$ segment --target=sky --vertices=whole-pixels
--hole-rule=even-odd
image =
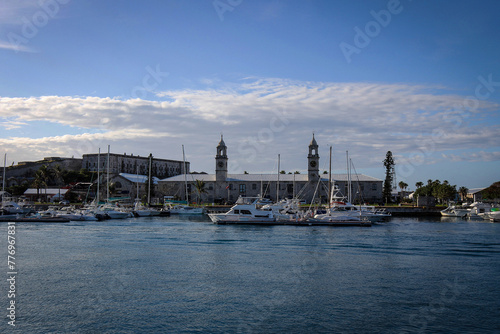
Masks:
[[[308,146],[314,134],[319,146],[320,170],[328,170],[331,145],[333,173],[346,173],[347,152],[357,173],[385,179],[383,161],[388,151],[392,152],[396,165],[396,182],[403,181],[413,190],[416,182],[436,179],[467,188],[486,187],[500,180],[500,3],[496,1],[391,0],[387,1],[313,0],[153,0],[146,1],[42,0],[3,0],[0,4],[0,153],[7,153],[7,165],[55,156],[80,158],[83,154],[107,151],[145,156],[151,153],[157,158],[183,160],[182,147],[193,171],[214,173],[216,148],[222,134],[228,149],[229,173],[276,173],[279,159],[281,171],[307,173]]]

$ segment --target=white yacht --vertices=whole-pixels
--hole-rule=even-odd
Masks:
[[[134,214],[139,217],[147,217],[156,216],[160,215],[160,211],[157,210],[153,208],[143,205],[140,201],[136,201],[134,207]]]
[[[445,217],[464,217],[472,210],[469,208],[465,207],[461,207],[453,205],[449,205],[446,209],[440,211],[441,215]]]
[[[309,223],[316,225],[343,226],[371,226],[372,222],[366,218],[359,216],[357,217],[349,214],[345,215],[338,215],[334,213],[332,215],[332,211],[329,211],[325,214],[317,214],[307,220]]]
[[[98,220],[93,212],[87,210],[81,209],[76,209],[72,207],[64,207],[54,212],[54,216],[63,218],[68,219],[71,221],[96,221]]]
[[[170,213],[171,214],[192,215],[200,215],[205,213],[205,209],[202,207],[192,207],[188,205],[178,204],[166,204],[166,208]]]
[[[106,204],[99,206],[96,212],[97,215],[102,215],[108,218],[113,219],[123,219],[131,217],[131,212],[129,212],[122,210],[115,206],[111,204]]]
[[[265,207],[262,205],[260,197],[239,197],[235,204],[228,212],[221,214],[216,214],[214,213],[208,214],[213,223],[220,224],[271,224],[275,223],[277,219],[271,207]]]
[[[488,203],[479,202],[475,202],[471,204],[470,203],[471,210],[466,214],[466,218],[473,220],[476,219],[483,219],[488,220],[489,218],[487,217],[492,208],[492,205]]]

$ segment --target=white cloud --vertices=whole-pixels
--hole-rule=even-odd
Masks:
[[[13,44],[9,42],[3,41],[0,40],[0,49],[4,49],[16,51],[27,52],[36,52],[35,50],[31,48],[24,45],[18,44]]]
[[[459,154],[442,154],[442,158],[455,162],[467,161],[468,162],[479,162],[477,161],[485,162],[500,161],[500,151],[490,152],[482,151],[478,151],[480,152],[475,152],[471,153],[471,152]]]
[[[16,160],[27,160],[57,154],[69,156],[92,152],[111,143],[114,151],[151,153],[162,158],[180,159],[180,147],[183,143],[194,170],[213,171],[213,159],[220,132],[223,132],[236,173],[245,170],[257,172],[272,171],[275,165],[277,153],[281,153],[283,169],[296,170],[305,169],[307,146],[314,130],[322,153],[322,164],[326,164],[327,145],[333,145],[337,160],[343,160],[345,150],[349,150],[358,168],[380,167],[387,149],[401,155],[424,151],[426,165],[450,156],[440,154],[445,151],[460,154],[460,150],[484,150],[498,145],[495,141],[497,130],[494,124],[473,125],[475,121],[499,109],[496,104],[480,100],[476,109],[460,109],[466,100],[463,95],[443,94],[441,88],[399,84],[363,83],[327,83],[301,82],[288,80],[247,78],[238,83],[211,83],[211,89],[166,91],[158,94],[158,102],[136,99],[122,100],[114,98],[56,96],[0,98],[0,116],[8,120],[0,125],[12,130],[32,121],[41,120],[72,127],[88,129],[87,134],[55,136],[49,133],[41,138],[14,137],[0,140],[1,148],[16,155]],[[337,167],[345,165],[339,161]]]

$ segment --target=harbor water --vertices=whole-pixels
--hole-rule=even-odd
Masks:
[[[393,218],[390,222],[367,227],[261,226],[214,225],[206,218],[172,216],[91,222],[49,223],[16,223],[15,228],[15,297],[7,297],[12,281],[8,281],[8,224],[0,223],[0,251],[4,276],[0,285],[3,315],[0,332],[39,333],[500,333],[500,224],[480,221],[470,222],[459,219],[421,218]],[[9,303],[15,299],[15,327],[9,324]]]

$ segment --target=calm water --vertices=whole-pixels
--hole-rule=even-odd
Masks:
[[[213,225],[206,219],[167,217],[64,224],[17,224],[16,237],[16,332],[25,333],[343,333],[500,333],[500,224],[456,220],[394,219],[387,224],[368,227],[299,227],[285,226],[263,227]],[[0,331],[5,333],[14,329],[7,324],[8,282],[3,278],[0,286],[3,315]],[[1,223],[0,249],[4,277],[7,277],[7,224]]]

